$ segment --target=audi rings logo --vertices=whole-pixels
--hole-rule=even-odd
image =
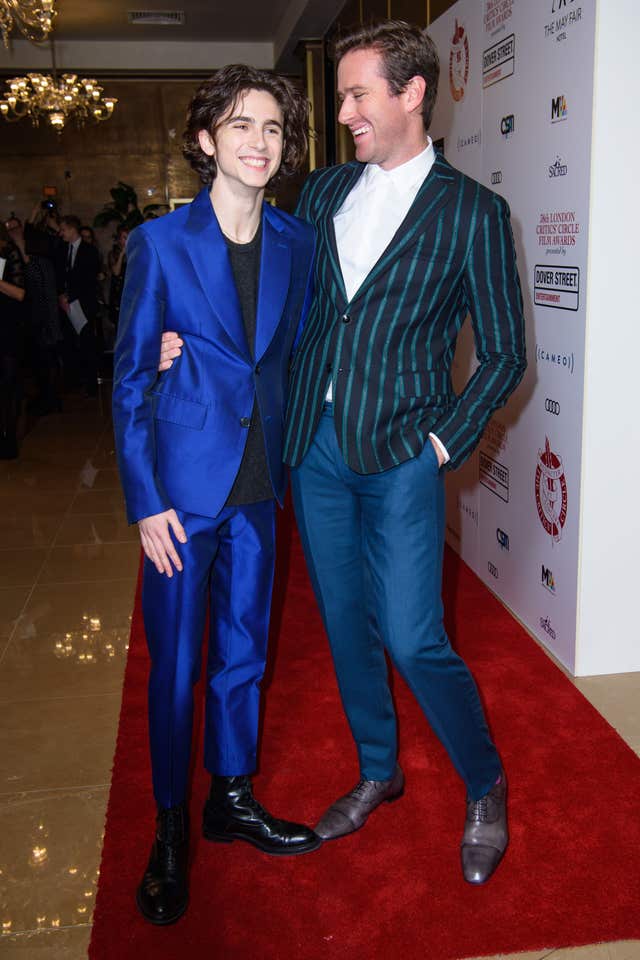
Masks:
[[[546,412],[559,417],[560,411],[560,406],[559,402],[546,397],[545,402],[545,410]]]

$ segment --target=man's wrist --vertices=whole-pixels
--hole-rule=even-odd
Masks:
[[[435,434],[429,432],[429,438],[434,448],[438,461],[439,468],[441,467],[449,461],[450,457],[448,451],[444,445]]]

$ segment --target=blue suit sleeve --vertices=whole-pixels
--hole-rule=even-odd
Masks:
[[[113,416],[118,464],[125,497],[128,520],[132,522],[164,511],[172,507],[156,474],[155,463],[154,421],[151,391],[157,379],[166,296],[165,281],[155,245],[143,227],[131,233],[127,247],[127,268],[120,313],[114,363]]]

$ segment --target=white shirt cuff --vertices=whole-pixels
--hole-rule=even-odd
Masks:
[[[450,457],[446,448],[436,435],[432,433],[429,433],[429,438],[434,441],[437,447],[441,453],[444,459],[443,460],[442,465],[446,464],[450,459]]]

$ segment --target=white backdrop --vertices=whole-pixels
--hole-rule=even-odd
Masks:
[[[452,164],[504,196],[510,204],[525,306],[529,366],[524,380],[507,407],[496,414],[470,464],[448,478],[447,537],[452,546],[543,643],[573,672],[575,664],[584,375],[588,219],[589,215],[595,21],[595,0],[461,0],[429,27],[441,57],[440,89],[431,134],[437,140],[443,137],[445,155]],[[453,382],[458,389],[474,366],[473,343],[467,328],[456,357]]]

